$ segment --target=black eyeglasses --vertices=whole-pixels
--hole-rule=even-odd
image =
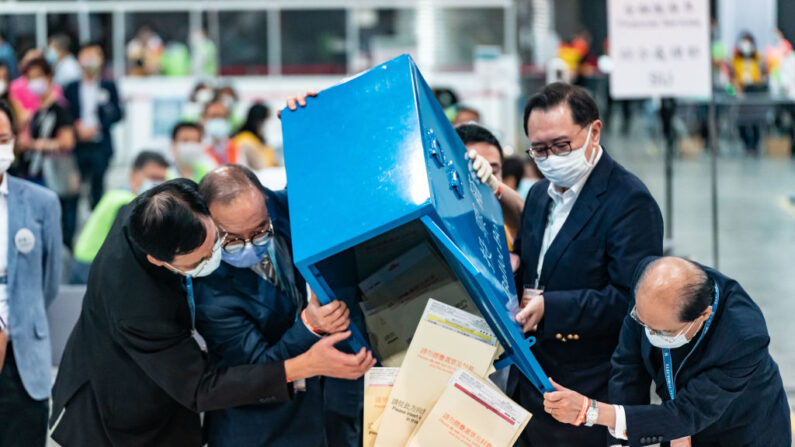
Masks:
[[[543,160],[547,158],[550,152],[554,155],[559,156],[566,156],[570,154],[572,150],[571,141],[559,141],[548,145],[542,144],[533,145],[525,151],[528,155],[535,160]],[[582,127],[575,135],[579,134],[586,127]]]
[[[229,254],[234,254],[242,251],[247,243],[250,243],[255,246],[264,246],[273,238],[273,230],[272,223],[269,222],[259,229],[247,239],[239,238],[237,237],[227,238],[222,246],[224,251]]]
[[[569,141],[563,141],[548,145],[540,145],[532,146],[525,151],[530,157],[536,160],[543,160],[547,158],[549,153],[559,156],[567,156],[572,151],[571,142]]]

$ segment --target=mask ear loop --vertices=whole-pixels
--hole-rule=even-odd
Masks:
[[[593,150],[590,159],[586,161],[589,166],[593,166],[594,165],[594,161],[597,155],[597,154],[596,150]],[[592,143],[590,141],[593,123],[590,124],[588,130],[588,134],[586,143],[588,144]],[[586,148],[583,150],[587,150],[587,146]]]

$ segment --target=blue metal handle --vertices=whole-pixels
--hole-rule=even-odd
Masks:
[[[433,160],[438,168],[443,167],[445,162],[445,157],[441,145],[438,140],[433,130],[434,129],[428,129],[425,135],[426,142],[430,156]]]
[[[464,195],[464,190],[460,175],[459,174],[451,162],[447,166],[447,174],[449,186],[454,193],[458,199],[463,199]]]

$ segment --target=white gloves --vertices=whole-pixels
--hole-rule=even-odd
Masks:
[[[500,183],[494,175],[493,170],[489,162],[483,157],[477,154],[476,150],[470,150],[466,156],[472,161],[472,166],[481,182],[487,185],[491,189],[493,193],[497,194],[499,189]]]

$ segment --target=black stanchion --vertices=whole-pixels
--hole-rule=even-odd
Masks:
[[[709,144],[711,156],[710,170],[711,178],[711,203],[712,227],[713,265],[715,269],[719,269],[719,239],[718,210],[717,161],[718,154],[717,143],[716,115],[715,104],[715,96],[713,91],[710,95],[708,117],[708,126]]]

